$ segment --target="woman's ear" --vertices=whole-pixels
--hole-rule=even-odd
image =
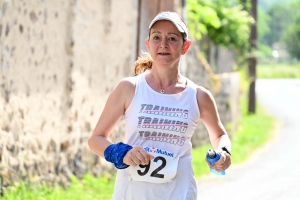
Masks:
[[[182,50],[181,55],[184,55],[189,49],[192,43],[191,40],[187,40],[184,44]]]
[[[144,41],[149,51],[150,51],[149,41],[148,37],[147,39],[144,40],[146,41]]]

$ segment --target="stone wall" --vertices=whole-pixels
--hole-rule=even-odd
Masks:
[[[0,158],[1,192],[10,185],[21,178],[27,182],[43,182],[48,184],[59,183],[67,187],[70,176],[74,174],[79,178],[88,171],[98,176],[107,171],[115,172],[113,166],[91,152],[87,145],[87,140],[96,124],[109,93],[121,78],[131,75],[136,54],[137,6],[137,0],[92,0],[88,1],[80,0],[55,0],[51,1],[43,0],[6,0],[0,2]],[[198,50],[194,50],[186,56],[188,67],[184,70],[187,76],[197,83],[214,90],[216,82],[200,63],[196,55]],[[228,114],[232,104],[222,98],[231,96],[231,91],[226,87],[232,83],[228,77],[222,80],[224,90],[227,95],[222,95],[218,102],[222,117]],[[112,141],[120,141],[123,137],[123,123],[122,119],[112,134]],[[198,129],[196,134],[207,138],[206,132]],[[199,145],[204,139],[197,140],[197,135],[194,140],[194,145]]]
[[[87,146],[87,139],[96,123],[109,93],[121,78],[131,75],[136,52],[135,45],[137,13],[137,1],[128,0],[124,1],[112,0],[57,0],[51,1],[21,0],[7,1],[1,1],[0,32],[0,105],[0,162],[1,184],[4,188],[20,178],[33,182],[58,182],[67,186],[69,175],[74,174],[80,177],[88,170],[98,175],[112,166],[106,166],[102,159],[94,155]],[[121,132],[117,127],[113,137],[118,138]],[[127,14],[120,14],[125,10]]]
[[[1,77],[0,100],[0,122],[1,126],[0,135],[1,163],[0,167],[2,186],[6,186],[21,177],[32,180],[53,179],[60,182],[63,177],[58,176],[57,172],[63,170],[65,163],[66,156],[61,152],[60,141],[67,136],[67,129],[69,122],[69,97],[71,84],[70,75],[72,54],[70,37],[72,36],[70,18],[73,8],[72,1],[54,1],[50,4],[46,1],[1,1],[1,9],[0,40],[1,44],[0,53],[1,57],[0,66]],[[50,176],[42,176],[46,174]]]

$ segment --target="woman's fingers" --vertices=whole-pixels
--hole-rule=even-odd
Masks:
[[[149,154],[140,146],[136,146],[128,152],[124,158],[123,161],[125,164],[129,164],[129,165],[134,166],[141,165],[139,164],[145,165],[149,164],[150,160],[154,158],[155,157]]]
[[[231,159],[230,155],[225,152],[220,152],[221,157],[220,158],[220,159],[211,167],[217,171],[220,171],[218,172],[226,170],[231,164]]]
[[[136,157],[138,158],[142,165],[144,165],[149,164],[150,158],[148,153],[142,148],[138,148],[137,150]]]
[[[136,166],[134,162],[131,158],[131,154],[129,150],[124,157],[123,159],[123,163],[132,166],[130,165],[135,165]]]

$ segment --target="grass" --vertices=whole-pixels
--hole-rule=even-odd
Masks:
[[[258,108],[256,114],[247,115],[246,109],[244,107],[242,118],[239,123],[239,127],[237,132],[233,135],[232,140],[232,152],[234,152],[234,156],[232,158],[233,163],[239,163],[245,161],[253,151],[253,150],[263,146],[273,135],[273,131],[275,127],[275,119],[264,112],[262,107],[258,103]],[[246,104],[246,99],[241,100]]]
[[[205,156],[207,152],[208,148],[211,148],[211,145],[210,144],[206,144],[200,147],[195,148],[192,150],[192,154],[193,158],[192,163],[195,177],[198,178],[205,174],[209,174],[210,173],[209,168],[205,160]]]
[[[0,198],[2,200],[63,200],[93,200],[97,199],[106,200],[110,200],[113,189],[113,185],[115,181],[114,178],[110,180],[104,176],[103,177],[95,178],[91,175],[88,174],[80,181],[74,176],[71,181],[70,187],[66,190],[59,186],[58,185],[51,189],[45,185],[37,186],[25,184],[22,182],[18,185],[13,186],[4,196],[5,197]]]
[[[257,67],[257,77],[262,79],[275,78],[300,78],[300,63],[296,63],[298,64],[259,64]]]

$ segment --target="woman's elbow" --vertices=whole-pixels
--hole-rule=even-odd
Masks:
[[[91,135],[87,142],[90,149],[92,150],[94,138],[93,134],[92,137]]]

